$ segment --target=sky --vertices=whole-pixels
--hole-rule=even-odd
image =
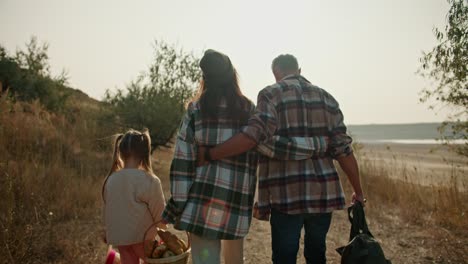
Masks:
[[[123,88],[149,66],[153,57],[153,44],[155,40],[163,40],[201,56],[203,50],[210,48],[218,50],[228,55],[239,73],[242,92],[255,102],[258,91],[275,82],[270,67],[273,59],[280,54],[290,53],[297,57],[304,76],[312,82],[331,93],[339,102],[347,124],[373,124],[435,122],[443,121],[451,110],[438,106],[436,111],[428,109],[429,103],[419,103],[419,95],[421,90],[434,84],[418,75],[419,61],[423,51],[428,51],[437,44],[432,30],[434,26],[443,27],[449,6],[445,0],[310,0],[298,1],[200,0],[194,1],[124,0],[0,0],[0,44],[12,53],[34,36],[40,41],[49,43],[49,53],[52,72],[57,75],[64,69],[68,72],[70,85],[97,99],[102,99],[105,91]]]

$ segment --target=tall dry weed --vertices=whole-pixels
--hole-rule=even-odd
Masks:
[[[99,241],[100,215],[100,198],[99,193],[101,180],[107,169],[109,149],[99,149],[97,139],[102,137],[102,130],[96,120],[76,114],[72,117],[48,112],[37,102],[33,103],[11,102],[2,97],[0,102],[0,244],[5,250],[0,251],[0,263],[68,263],[72,260],[78,263],[87,262],[98,257],[96,248],[105,247]]]
[[[423,165],[414,166],[396,153],[390,153],[392,158],[389,160],[371,158],[365,155],[361,148],[357,146],[357,154],[359,162],[364,191],[368,197],[370,210],[374,210],[378,211],[382,214],[395,214],[412,223],[430,226],[435,224],[451,230],[468,230],[468,223],[466,220],[466,214],[468,211],[468,206],[465,201],[468,199],[468,195],[466,187],[460,185],[464,182],[461,177],[466,177],[464,169],[461,169],[455,165],[453,165],[443,185],[439,184],[429,184],[417,179],[424,179],[429,177],[429,175],[420,175],[426,173],[418,167]],[[351,192],[349,184],[344,184],[344,188]]]

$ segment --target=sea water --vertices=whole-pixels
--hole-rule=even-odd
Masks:
[[[380,124],[358,125],[348,125],[348,132],[357,142],[368,143],[389,143],[412,144],[440,144],[444,141],[440,140],[441,135],[439,131],[440,123],[415,123],[411,124]],[[457,144],[463,144],[467,142],[462,139],[455,139],[450,142]],[[444,133],[444,135],[450,137],[452,133],[449,127]]]

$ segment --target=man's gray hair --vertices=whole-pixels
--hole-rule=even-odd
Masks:
[[[281,54],[273,60],[272,65],[272,70],[276,69],[280,71],[281,72],[286,72],[297,71],[299,68],[297,58],[290,54]]]

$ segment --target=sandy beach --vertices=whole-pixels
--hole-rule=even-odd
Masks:
[[[357,155],[361,165],[368,165],[373,163],[379,166],[384,166],[391,169],[389,175],[394,178],[404,180],[423,185],[439,185],[446,186],[456,184],[459,190],[467,190],[468,186],[468,158],[460,156],[449,150],[447,146],[432,144],[411,144],[389,143],[364,143],[361,148],[357,150]]]

